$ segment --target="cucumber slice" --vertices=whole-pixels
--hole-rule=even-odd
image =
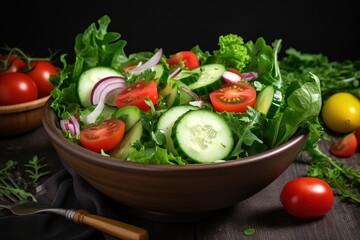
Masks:
[[[82,73],[79,77],[77,84],[77,92],[80,103],[83,107],[87,107],[91,105],[90,97],[92,89],[97,82],[106,77],[113,76],[122,76],[122,74],[115,70],[109,67],[99,66],[98,67],[94,67],[87,70]]]
[[[135,124],[124,136],[119,145],[109,152],[109,156],[123,160],[126,160],[130,152],[131,147],[134,142],[141,139],[143,132],[143,127],[141,123],[141,121],[139,121],[135,123]]]
[[[187,85],[188,85],[192,84],[196,82],[200,76],[200,73],[188,70],[183,69],[180,73],[173,78],[174,79],[183,83]]]
[[[260,92],[257,97],[256,101],[254,105],[254,108],[256,111],[264,113],[267,117],[271,118],[275,116],[280,109],[283,97],[281,91],[277,90],[273,85],[268,85],[262,90]]]
[[[165,142],[164,147],[175,156],[178,156],[173,146],[173,143],[171,137],[172,128],[175,121],[182,115],[188,111],[197,109],[199,108],[191,105],[180,105],[170,108],[164,112],[162,114],[159,118],[157,125],[157,129],[162,132],[165,136],[166,141]]]
[[[218,114],[209,110],[203,109],[199,109],[201,110],[189,111],[182,115],[174,124],[171,137],[173,141],[174,148],[181,157],[189,161],[192,160],[199,163],[208,163],[226,159],[229,155],[233,148],[234,142],[232,132],[226,121]]]
[[[156,73],[154,79],[158,86],[161,88],[165,86],[168,78],[169,77],[169,73],[168,69],[166,69],[164,65],[160,64],[158,64],[153,67],[153,68]]]
[[[194,69],[192,71],[200,74],[200,76],[196,82],[192,84],[189,85],[189,88],[199,95],[205,95],[217,89],[223,85],[222,75],[226,70],[225,66],[221,64],[217,64],[213,63],[215,64],[207,64]]]
[[[124,106],[126,107],[118,108],[112,115],[112,117],[115,118],[119,119],[125,122],[125,132],[126,132],[136,124],[140,119],[140,112],[141,112],[139,108],[135,106]]]

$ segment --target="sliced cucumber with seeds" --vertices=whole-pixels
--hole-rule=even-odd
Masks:
[[[130,129],[140,120],[140,116],[141,112],[139,108],[135,106],[124,106],[126,107],[118,108],[112,115],[112,117],[115,118],[119,119],[125,122],[125,132],[126,132]]]
[[[180,73],[173,78],[174,79],[180,81],[185,84],[188,85],[192,84],[196,82],[200,76],[200,74],[199,72],[195,72],[190,70],[187,70],[183,69]]]
[[[80,103],[82,106],[87,107],[91,105],[90,95],[93,88],[97,82],[106,77],[113,76],[122,76],[122,74],[115,70],[109,67],[99,66],[98,67],[94,67],[87,70],[82,73],[79,77],[77,84],[77,92]]]
[[[143,127],[141,123],[141,121],[139,121],[135,123],[135,124],[124,136],[121,142],[112,150],[109,153],[110,156],[116,158],[123,160],[126,160],[130,152],[131,147],[134,142],[141,139],[143,134]]]
[[[281,91],[277,90],[273,85],[268,85],[262,90],[260,92],[257,97],[256,101],[254,105],[254,108],[256,111],[264,113],[267,117],[271,118],[271,117],[275,116],[280,109],[282,103],[283,97]]]
[[[167,111],[163,112],[158,121],[157,125],[157,129],[163,133],[165,137],[166,140],[164,144],[164,147],[175,156],[177,156],[178,155],[173,146],[173,143],[171,137],[172,128],[174,123],[180,116],[189,111],[198,109],[199,108],[191,105],[180,105],[168,109]]]
[[[189,111],[182,115],[180,117],[173,125],[171,138],[172,138],[175,151],[183,158],[189,161],[193,161],[199,163],[208,163],[226,159],[229,155],[233,148],[234,142],[232,132],[226,121],[218,114],[209,110],[201,109],[197,110]]]
[[[158,86],[161,88],[165,86],[168,78],[169,76],[169,71],[165,66],[161,64],[158,64],[153,67],[153,68],[156,73],[154,79]]]
[[[195,83],[189,85],[189,88],[199,95],[205,95],[217,89],[223,85],[223,82],[222,75],[226,70],[225,66],[221,64],[207,64],[202,66],[201,66],[192,70],[194,73],[198,73],[201,75],[200,76]]]

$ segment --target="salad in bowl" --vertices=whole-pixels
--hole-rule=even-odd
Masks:
[[[316,133],[322,100],[319,80],[316,75],[309,73],[308,78],[297,81],[282,78],[278,55],[281,48],[281,40],[275,40],[271,46],[261,37],[254,41],[244,41],[242,37],[236,34],[223,35],[219,37],[218,49],[211,51],[205,50],[199,45],[173,53],[167,51],[160,46],[153,51],[132,53],[125,53],[126,42],[119,33],[106,31],[111,19],[105,15],[98,21],[99,28],[94,24],[90,25],[85,32],[77,35],[74,48],[76,56],[75,61],[70,62],[65,54],[61,56],[63,67],[59,74],[50,78],[55,88],[52,92],[52,101],[50,106],[56,114],[65,138],[91,151],[114,159],[151,164],[176,165],[205,164],[231,161],[258,154],[274,148],[286,142],[298,132]]]

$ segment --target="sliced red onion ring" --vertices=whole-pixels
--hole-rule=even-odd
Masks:
[[[90,99],[90,101],[92,105],[97,104],[99,103],[100,99],[102,99],[106,102],[106,97],[108,93],[113,91],[116,89],[121,89],[125,87],[125,79],[121,77],[117,76],[111,76],[102,79],[95,84],[91,92]]]
[[[190,95],[197,101],[201,101],[202,99],[194,92],[190,89],[184,86],[180,86],[180,88]]]
[[[70,119],[64,119],[60,120],[60,126],[63,131],[70,131],[71,135],[74,136],[78,134],[80,134],[80,128],[79,124],[77,120],[74,116],[70,116]]]
[[[130,70],[127,71],[135,74],[138,74],[146,70],[155,66],[160,60],[163,54],[163,52],[162,48],[160,48],[157,53],[154,54],[148,61],[141,65],[139,65],[136,67]]]
[[[105,106],[105,103],[103,98],[100,98],[100,99],[94,110],[89,114],[85,116],[81,115],[80,118],[80,120],[86,124],[90,124],[94,123],[103,110]]]
[[[258,78],[258,73],[256,72],[244,72],[246,73],[242,73],[242,77],[247,80],[249,80],[247,81],[253,80],[257,78]]]
[[[238,82],[241,81],[241,77],[237,74],[230,71],[225,71],[222,75],[223,78],[225,82],[230,83]]]
[[[197,101],[193,101],[189,102],[190,105],[195,106],[202,108],[204,106],[204,102],[201,100]]]
[[[181,71],[181,68],[179,67],[175,69],[169,76],[169,78],[173,78],[178,75]]]

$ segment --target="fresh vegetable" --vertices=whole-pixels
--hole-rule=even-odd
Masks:
[[[171,136],[171,140],[172,138],[175,151],[184,159],[201,163],[207,163],[211,162],[222,161],[227,158],[233,148],[234,141],[232,136],[232,132],[225,120],[217,113],[207,110],[189,110],[183,114],[177,119],[172,127]]]
[[[343,137],[331,146],[329,150],[332,154],[338,157],[349,157],[353,155],[356,151],[358,147],[358,142],[354,132],[351,132]]]
[[[146,104],[145,99],[148,98],[152,101],[153,104],[157,104],[156,103],[158,99],[158,93],[157,86],[154,80],[152,80],[148,83],[145,79],[140,81],[136,82],[126,87],[120,91],[115,99],[115,105],[119,108],[127,106],[136,106],[140,109],[146,111],[150,109],[150,108],[151,107]]]
[[[4,73],[0,74],[0,105],[9,105],[22,103],[34,100],[38,98],[38,90],[36,84],[34,80],[24,73],[16,72],[10,72],[8,73]]]
[[[125,129],[125,123],[118,119],[107,119],[98,124],[94,124],[90,125],[83,129],[80,133],[80,141],[81,145],[90,150],[96,152],[100,153],[101,149],[105,152],[111,150],[117,146],[121,141],[124,135]]]
[[[274,86],[273,85],[269,85],[260,91],[261,92],[257,95],[256,100],[254,105],[254,109],[258,111],[263,113],[269,117],[271,117],[275,116],[280,109],[282,103],[283,97],[282,93],[280,91],[276,90]]]
[[[246,112],[248,107],[253,107],[255,103],[256,99],[256,91],[254,87],[248,83],[244,82],[237,82],[235,83],[226,83],[220,88],[214,91],[209,94],[210,100],[216,111],[223,112],[223,111],[232,112]]]
[[[332,95],[327,99],[325,101],[323,105],[321,115],[324,122],[327,127],[332,130],[339,133],[348,133],[355,130],[356,128],[360,126],[360,100],[353,95],[347,92],[339,92]]]
[[[91,68],[83,72],[79,77],[77,85],[77,91],[78,97],[82,106],[87,107],[91,106],[91,92],[94,87],[98,82],[106,77],[114,77],[112,76],[123,77],[120,73],[113,69],[108,67],[98,66],[100,67],[97,67]]]
[[[280,200],[285,210],[290,214],[296,217],[301,218],[313,218],[320,217],[328,213],[331,209],[333,205],[334,201],[334,196],[333,191],[329,184],[322,180],[317,178],[309,177],[300,177],[290,181],[286,183],[281,192],[280,196]]]
[[[360,127],[358,127],[355,132],[355,135],[357,139],[358,144],[360,147]]]
[[[49,79],[52,74],[56,74],[58,73],[58,69],[49,61],[31,61],[30,66],[31,64],[31,69],[27,73],[27,75],[31,77],[35,82],[37,86],[38,90],[38,97],[40,98],[51,95],[50,94],[50,93],[54,88]]]
[[[170,67],[175,67],[184,65],[184,67],[190,70],[191,70],[200,66],[200,63],[195,53],[190,51],[182,51],[170,56],[167,60],[167,64],[168,63]]]
[[[20,57],[16,55],[14,55],[10,53],[11,54],[1,56],[0,65],[0,73],[5,72],[21,72],[26,70],[27,66],[25,61]]]

